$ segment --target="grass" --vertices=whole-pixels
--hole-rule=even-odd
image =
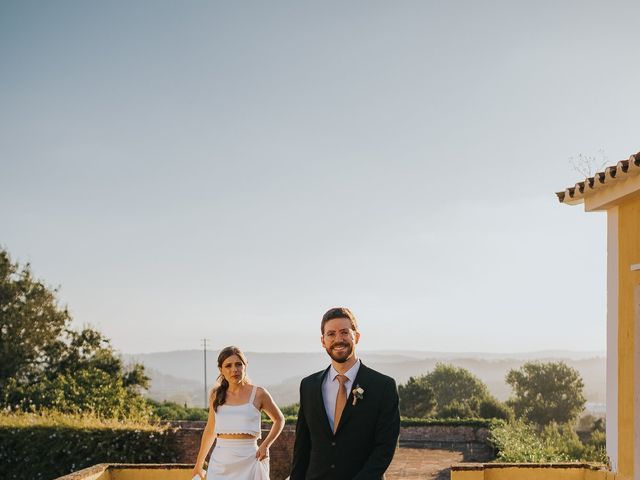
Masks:
[[[89,413],[81,415],[76,415],[66,414],[54,411],[40,411],[36,413],[14,412],[5,411],[0,411],[0,428],[7,427],[18,428],[45,427],[93,429],[128,430],[134,429],[144,431],[160,431],[168,428],[159,424],[147,422],[127,420],[104,419]]]

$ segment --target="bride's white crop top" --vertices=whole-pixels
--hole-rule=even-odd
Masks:
[[[249,434],[254,435],[260,438],[261,434],[261,413],[254,405],[255,394],[258,387],[254,386],[248,403],[240,405],[219,405],[215,414],[215,434]]]

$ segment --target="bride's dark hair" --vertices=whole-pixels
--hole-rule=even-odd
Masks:
[[[226,396],[229,384],[222,374],[220,374],[217,379],[218,385],[212,392],[213,401],[212,404],[215,412],[217,411],[217,407],[224,404],[226,400]],[[220,351],[217,362],[219,368],[221,368],[226,359],[234,355],[238,356],[243,364],[247,367],[247,362],[246,358],[240,349],[235,346],[229,346]]]

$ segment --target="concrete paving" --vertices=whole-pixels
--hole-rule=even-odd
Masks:
[[[463,454],[459,452],[444,450],[421,449],[411,448],[400,448],[396,453],[392,463],[387,471],[386,476],[388,480],[450,480],[450,466],[455,463],[459,463],[463,461]]]

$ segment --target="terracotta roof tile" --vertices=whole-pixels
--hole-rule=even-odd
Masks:
[[[614,166],[605,167],[604,171],[595,173],[594,176],[586,178],[585,180],[577,183],[561,192],[556,192],[557,197],[561,203],[580,203],[584,198],[594,191],[602,189],[627,178],[640,174],[640,152],[632,156],[627,160],[620,161]]]

